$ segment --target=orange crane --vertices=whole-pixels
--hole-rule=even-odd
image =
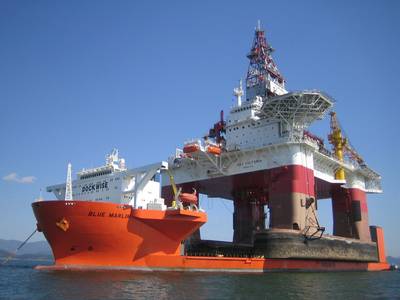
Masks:
[[[339,123],[335,112],[331,111],[330,114],[331,117],[330,122],[330,134],[328,135],[328,139],[332,146],[333,146],[333,150],[336,157],[340,162],[344,162],[344,156],[345,154],[353,161],[357,162],[360,166],[364,166],[365,164],[364,160],[350,144],[348,138],[343,135],[343,131]],[[341,180],[345,180],[345,174],[344,170],[341,166],[335,173],[335,179]]]

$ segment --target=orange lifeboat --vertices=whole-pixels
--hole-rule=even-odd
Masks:
[[[183,203],[196,204],[198,203],[198,199],[196,194],[194,193],[181,193],[179,196],[180,199]]]
[[[221,148],[217,146],[213,145],[209,145],[207,148],[207,152],[211,154],[218,155],[222,154],[221,153]]]
[[[184,146],[183,151],[185,153],[191,153],[196,152],[200,150],[200,146],[197,144],[188,144]]]

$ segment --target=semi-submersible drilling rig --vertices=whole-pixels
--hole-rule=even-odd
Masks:
[[[285,88],[285,82],[272,57],[273,50],[266,40],[264,31],[258,25],[251,49],[247,57],[250,61],[247,74],[244,93],[241,83],[234,91],[236,103],[225,120],[222,111],[220,119],[204,138],[186,142],[182,150],[177,149],[175,155],[169,159],[170,170],[177,185],[185,192],[195,191],[208,196],[232,200],[234,208],[233,219],[233,243],[201,240],[198,232],[186,244],[186,252],[190,255],[253,255],[271,258],[296,258],[365,261],[385,261],[382,228],[369,225],[366,193],[382,193],[380,175],[368,167],[346,138],[332,109],[334,102],[327,94],[315,90],[295,92],[288,92]],[[333,218],[333,235],[324,234],[325,229],[318,221],[318,202],[328,198],[332,198]],[[312,123],[329,114],[331,119],[331,130],[328,139],[332,147],[328,151],[323,140],[307,130]],[[170,176],[163,176],[163,194],[165,199],[172,199]]]

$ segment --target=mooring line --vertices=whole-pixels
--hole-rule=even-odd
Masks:
[[[3,265],[5,264],[15,256],[19,249],[20,250],[29,240],[37,231],[37,229],[35,229],[24,242],[21,243],[16,250],[3,261],[2,264]]]

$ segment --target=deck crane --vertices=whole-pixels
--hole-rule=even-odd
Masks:
[[[344,162],[344,155],[346,155],[353,161],[357,162],[357,164],[361,166],[365,166],[365,163],[363,159],[351,145],[347,137],[343,136],[343,131],[338,121],[336,113],[332,111],[330,114],[331,119],[330,120],[330,134],[328,135],[328,139],[332,146],[333,146],[333,150],[336,157],[340,162]],[[339,180],[345,180],[345,174],[344,170],[341,166],[335,173],[335,178]]]

